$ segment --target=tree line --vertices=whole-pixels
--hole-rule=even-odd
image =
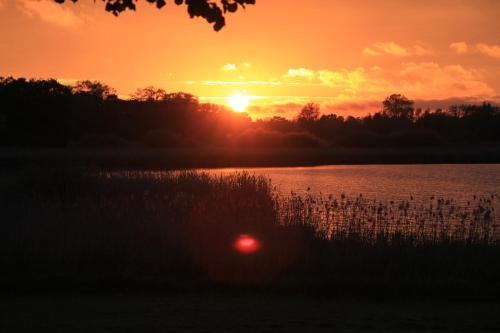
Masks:
[[[129,100],[120,99],[113,88],[103,83],[94,81],[80,81],[71,86],[62,84],[53,79],[42,80],[7,77],[0,77],[0,146],[5,147],[190,147],[217,146],[252,147],[355,147],[428,146],[496,142],[500,142],[500,108],[487,102],[481,104],[453,105],[446,109],[423,110],[415,107],[414,102],[402,95],[396,94],[389,96],[382,102],[380,111],[363,117],[345,117],[334,114],[321,114],[319,104],[307,103],[293,120],[277,117],[253,121],[245,114],[236,113],[221,105],[200,103],[196,96],[182,92],[169,93],[162,89],[153,87],[138,89]]]

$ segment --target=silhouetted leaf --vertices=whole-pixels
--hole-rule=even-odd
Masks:
[[[175,5],[186,5],[188,13],[191,18],[198,17],[204,18],[207,22],[212,24],[215,31],[221,30],[225,25],[225,18],[223,14],[227,12],[233,13],[237,11],[239,5],[244,8],[246,4],[254,5],[257,1],[253,0],[221,0],[222,8],[212,0],[175,0]],[[126,10],[136,10],[135,2],[138,0],[101,0],[106,3],[105,10],[117,16],[122,12]],[[148,3],[155,4],[158,9],[163,8],[166,4],[166,0],[147,0]],[[57,3],[61,4],[65,2],[65,0],[53,0]],[[70,0],[75,3],[79,0]]]

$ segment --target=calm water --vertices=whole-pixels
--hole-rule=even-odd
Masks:
[[[344,194],[356,196],[360,194],[366,197],[381,200],[394,200],[407,199],[411,197],[422,199],[433,196],[437,197],[452,198],[458,201],[467,201],[475,195],[480,196],[495,194],[500,194],[500,164],[479,165],[475,164],[465,164],[461,165],[344,165],[309,167],[257,168],[235,169],[236,168],[210,169],[203,170],[213,174],[223,174],[245,170],[249,173],[269,177],[274,185],[284,194],[293,191],[300,194],[305,194],[309,190],[312,194],[336,195]]]

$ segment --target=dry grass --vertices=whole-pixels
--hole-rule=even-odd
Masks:
[[[453,198],[449,199],[431,197],[423,201],[415,201],[412,196],[409,200],[396,201],[381,201],[367,199],[361,195],[354,197],[343,196],[337,197],[307,194],[302,196],[292,193],[288,196],[281,196],[277,201],[281,220],[284,225],[295,224],[312,225],[320,237],[332,240],[355,238],[371,243],[383,240],[391,241],[395,240],[416,243],[445,243],[456,242],[468,244],[497,244],[500,240],[500,218],[496,212],[500,207],[500,197],[496,194],[480,197],[472,196],[466,204],[457,203]]]
[[[499,197],[477,198],[466,207],[458,206],[451,201],[433,198],[421,206],[412,202],[382,203],[358,197],[324,198],[309,195],[302,198],[296,195],[284,197],[274,193],[268,180],[244,173],[221,176],[192,172],[155,173],[151,172],[116,172],[68,169],[32,169],[6,173],[0,180],[0,208],[3,214],[0,229],[0,263],[4,271],[0,279],[4,287],[24,290],[30,286],[45,288],[146,288],[174,290],[198,290],[233,286],[232,291],[250,287],[289,293],[318,293],[322,295],[356,295],[383,297],[419,297],[424,296],[494,298],[500,296],[500,273],[497,218],[494,209]],[[263,244],[262,249],[251,256],[234,251],[233,243],[240,234],[251,234]]]

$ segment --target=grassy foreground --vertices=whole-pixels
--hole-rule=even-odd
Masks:
[[[500,248],[495,231],[497,221],[484,204],[455,233],[449,226],[453,219],[427,224],[421,233],[419,228],[407,229],[409,221],[398,230],[382,210],[378,222],[358,214],[350,215],[344,212],[354,210],[345,202],[340,202],[336,208],[344,219],[332,237],[325,237],[319,216],[325,212],[315,211],[310,198],[306,202],[281,198],[274,193],[268,180],[243,173],[217,177],[201,173],[112,172],[71,168],[67,169],[24,170],[12,171],[0,178],[0,209],[2,213],[0,228],[0,263],[3,270],[0,280],[3,290],[16,292],[85,290],[90,291],[120,291],[192,292],[227,291],[236,294],[250,290],[273,294],[396,299],[498,300],[500,296]],[[261,250],[251,255],[235,251],[234,243],[240,234],[250,234],[262,244]],[[360,212],[373,208],[360,206]],[[376,218],[379,210],[373,210]]]

